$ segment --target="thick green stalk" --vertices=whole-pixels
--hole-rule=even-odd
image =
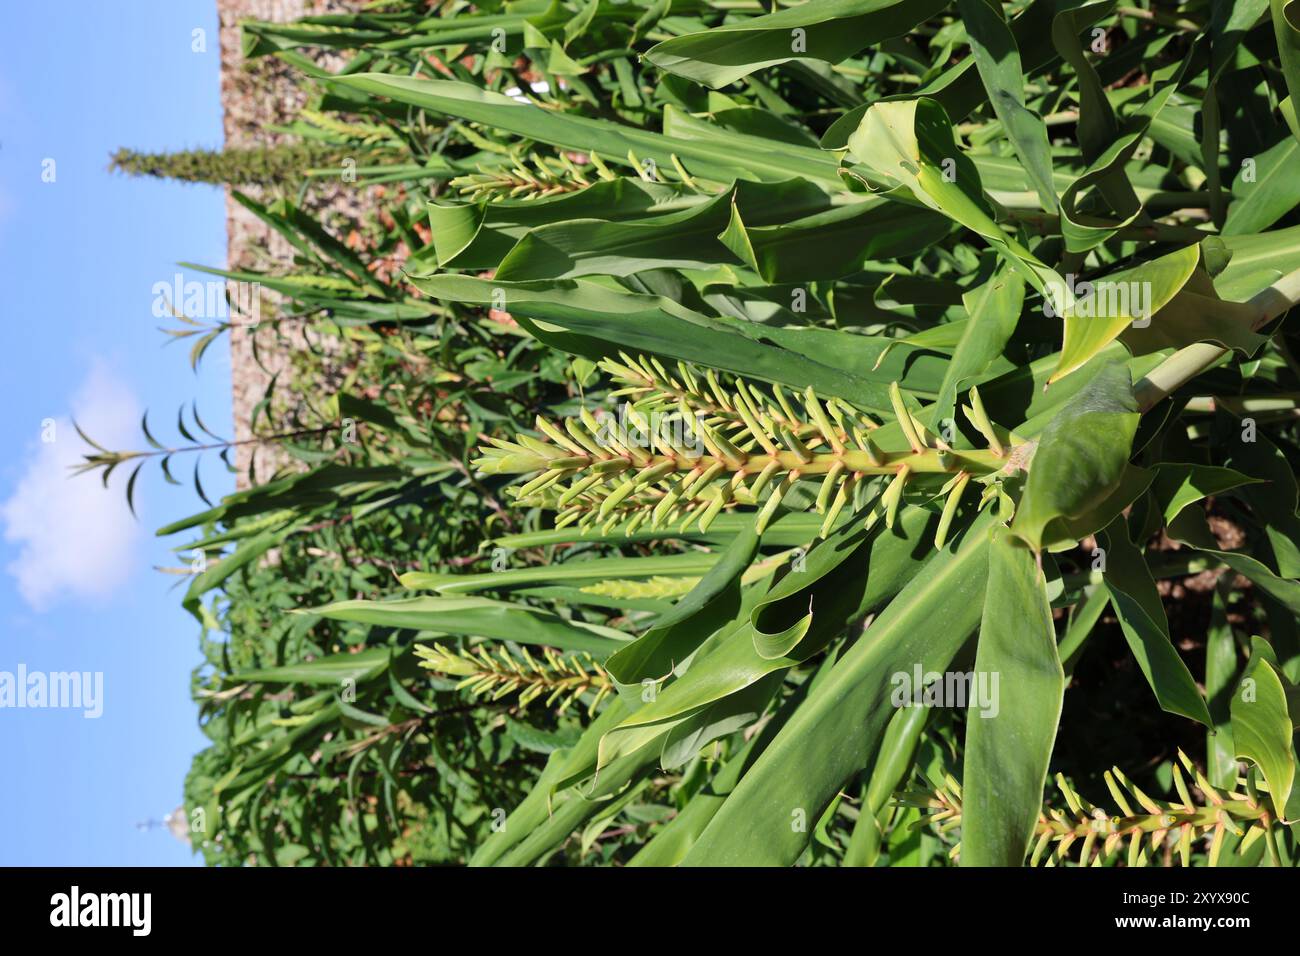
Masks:
[[[718,466],[725,472],[755,476],[774,463],[778,472],[806,477],[825,475],[839,464],[847,471],[863,475],[895,475],[905,466],[912,473],[949,473],[966,472],[977,475],[988,474],[1004,466],[1007,460],[990,450],[968,449],[957,450],[926,448],[920,451],[876,452],[848,449],[841,452],[812,453],[808,459],[793,451],[779,451],[775,453],[742,454],[736,459],[706,454],[697,456],[652,454],[643,461],[612,453],[606,457],[561,455],[530,468],[524,461],[498,469],[498,473],[527,474],[541,470],[560,471],[563,478],[576,476],[597,465],[601,474],[609,476],[644,470],[702,474]]]
[[[1154,369],[1134,387],[1140,410],[1146,412],[1179,388],[1216,364],[1230,353],[1231,349],[1209,342],[1198,342],[1180,349]],[[1294,270],[1248,300],[1259,312],[1252,323],[1252,330],[1258,330],[1283,314],[1300,302],[1300,270]]]

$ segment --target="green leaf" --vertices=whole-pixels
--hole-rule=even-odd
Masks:
[[[707,202],[679,212],[625,222],[611,222],[603,218],[577,218],[531,229],[500,262],[495,277],[503,282],[602,275],[626,276],[652,268],[699,269],[735,260],[719,237],[737,208],[745,208],[747,217],[757,225],[770,225],[798,219],[830,208],[827,194],[801,179],[777,184],[742,183]]]
[[[567,149],[594,152],[606,160],[626,165],[631,150],[642,160],[653,159],[659,169],[672,169],[675,155],[693,175],[725,183],[740,179],[774,182],[797,176],[832,180],[835,167],[816,156],[816,150],[805,150],[799,155],[788,149],[777,152],[769,148],[767,140],[730,133],[725,138],[733,143],[730,148],[704,140],[656,133],[603,120],[548,110],[457,81],[420,79],[379,73],[365,73],[335,77],[329,82],[441,114],[488,125],[513,134]],[[754,140],[755,151],[743,150],[745,140]],[[808,153],[808,160],[796,158]]]
[[[643,557],[607,557],[530,567],[510,568],[473,574],[434,572],[409,572],[400,576],[399,580],[404,587],[420,590],[432,590],[444,595],[489,590],[506,590],[539,582],[545,583],[566,581],[591,582],[646,579],[662,575],[692,576],[705,574],[713,567],[719,557],[714,553],[702,551],[676,555],[655,555]]]
[[[1112,106],[1105,94],[1104,87],[1080,40],[1080,34],[1100,17],[1112,13],[1116,0],[1101,0],[1071,8],[1062,9],[1053,16],[1050,29],[1053,46],[1074,71],[1078,86],[1079,108],[1078,135],[1081,150],[1086,161],[1093,164],[1118,137],[1118,126]]]
[[[1300,267],[1300,226],[1247,236],[1243,235],[1224,236],[1223,242],[1231,257],[1226,268],[1214,278],[1214,287],[1220,297],[1227,301],[1242,302],[1267,288],[1284,275]]]
[[[237,571],[253,562],[279,543],[289,532],[288,527],[264,531],[239,544],[235,551],[210,564],[192,580],[181,604],[201,621],[200,600],[203,594],[219,586]]]
[[[1252,653],[1241,681],[1232,697],[1230,705],[1232,733],[1236,756],[1253,762],[1259,767],[1267,782],[1272,800],[1279,813],[1284,812],[1291,794],[1295,776],[1295,753],[1292,740],[1293,728],[1287,705],[1286,685],[1282,676],[1269,660],[1272,651],[1262,639],[1255,637],[1252,641]]]
[[[873,866],[878,858],[887,825],[894,812],[893,797],[911,771],[931,709],[923,705],[899,709],[888,723],[872,765],[860,812],[844,854],[843,866]]]
[[[277,666],[239,670],[225,679],[232,683],[296,683],[337,687],[342,681],[351,680],[362,683],[387,671],[393,653],[388,647],[371,647],[358,652],[328,655],[309,661],[303,661]]]
[[[757,696],[771,695],[771,679],[820,651],[854,618],[890,599],[923,566],[916,547],[933,535],[933,517],[922,509],[906,509],[890,534],[879,526],[868,532],[859,521],[848,521],[806,554],[801,571],[793,569],[753,607],[744,607],[742,621],[716,633],[690,663],[688,668],[601,740],[602,763],[654,742],[665,729],[681,735],[680,725],[693,718],[717,720],[719,714],[752,713],[748,700],[732,701],[751,692]],[[641,678],[663,675],[673,663],[665,652],[670,644],[651,645],[665,670],[657,673],[644,664],[635,673]],[[859,561],[873,569],[864,578]]]
[[[431,202],[428,208],[432,240],[438,263],[442,268],[479,269],[495,267],[517,242],[534,229],[546,225],[590,218],[611,221],[631,221],[707,204],[708,197],[691,194],[678,186],[624,177],[608,181],[602,180],[575,192],[525,199],[504,199],[488,203],[451,204]]]
[[[1085,365],[1137,321],[1148,322],[1153,326],[1174,323],[1177,332],[1177,321],[1171,311],[1167,316],[1161,313],[1193,276],[1201,257],[1200,246],[1192,245],[1138,266],[1099,278],[1090,295],[1081,296],[1065,314],[1062,351],[1048,384],[1056,382]],[[1137,299],[1146,307],[1138,308]]]
[[[993,108],[1038,194],[1042,208],[1051,214],[1057,210],[1057,198],[1052,181],[1051,153],[1046,127],[1041,117],[1026,106],[1024,96],[1025,79],[1015,38],[1004,17],[1000,0],[958,0],[957,7],[970,39],[973,57]]]
[[[1122,364],[1113,363],[1106,365],[1071,403],[1059,411],[1043,431],[1029,467],[1029,476],[1011,528],[1037,551],[1055,538],[1050,529],[1054,522],[1082,517],[1107,499],[1119,486],[1125,472],[1139,418],[1128,370]]]
[[[1293,104],[1300,101],[1300,2],[1296,0],[1270,0],[1270,10],[1277,42],[1282,72],[1290,99]]]
[[[947,218],[930,211],[889,202],[869,201],[847,204],[795,220],[765,226],[754,222],[737,205],[733,205],[731,219],[719,238],[721,242],[768,283],[800,283],[812,280],[841,278],[859,272],[872,261],[902,258],[919,253],[942,240],[952,228]]]
[[[947,5],[943,0],[812,0],[794,7],[669,39],[650,49],[645,58],[659,68],[716,89],[767,67],[795,60],[814,60],[833,64],[883,40],[901,36]]]
[[[994,698],[968,710],[962,800],[962,866],[1020,866],[1024,861],[1041,810],[1043,790],[1061,711],[1065,684],[1046,589],[1046,578],[1031,552],[1006,532],[995,532],[990,549],[988,581],[976,656],[973,686],[986,679]]]
[[[1294,137],[1288,136],[1255,157],[1247,157],[1249,164],[1244,164],[1232,184],[1232,194],[1235,200],[1229,208],[1222,232],[1223,236],[1245,236],[1264,231],[1300,204],[1300,177],[1295,176],[1294,171],[1300,160],[1300,142]]]
[[[1300,579],[1300,519],[1297,515],[1297,507],[1300,503],[1300,489],[1289,461],[1279,448],[1265,434],[1257,434],[1253,442],[1240,441],[1230,444],[1226,458],[1226,464],[1249,475],[1254,483],[1244,487],[1242,495],[1261,519],[1277,564],[1279,577]]]
[[[1105,552],[1106,564],[1103,580],[1111,600],[1111,604],[1132,652],[1163,710],[1197,720],[1209,727],[1214,726],[1207,707],[1186,665],[1173,646],[1164,609],[1149,570],[1141,554],[1130,541],[1122,519],[1118,519],[1099,540]]]
[[[1207,240],[1201,244],[1201,266],[1197,267],[1171,298],[1161,299],[1153,297],[1166,291],[1158,287],[1154,290],[1150,311],[1156,314],[1151,322],[1135,322],[1120,333],[1121,340],[1133,354],[1145,354],[1171,348],[1178,349],[1197,342],[1211,342],[1251,355],[1266,341],[1266,337],[1255,333],[1253,329],[1260,316],[1256,304],[1223,301],[1207,269],[1216,240]],[[1223,252],[1230,255],[1225,243]]]
[[[1159,467],[1153,490],[1162,507],[1165,523],[1171,522],[1185,507],[1197,501],[1245,485],[1261,481],[1228,468],[1205,465],[1177,463],[1162,463]]]
[[[916,376],[927,374],[925,366],[899,358],[875,368],[875,361],[887,347],[887,341],[822,329],[779,329],[733,318],[703,315],[663,296],[623,293],[583,280],[508,283],[456,275],[412,279],[413,284],[433,297],[475,304],[493,304],[495,290],[502,290],[508,310],[542,341],[588,359],[615,358],[620,350],[632,350],[709,366],[741,375],[789,385],[801,391],[813,384],[821,395],[845,398],[864,409],[884,412],[889,408],[888,385],[908,365]],[[904,375],[903,386],[913,387]]]
[[[961,333],[931,414],[931,422],[936,426],[953,417],[957,395],[971,379],[984,373],[1001,353],[1014,332],[1020,317],[1024,299],[1024,284],[1023,279],[1003,269],[991,279],[974,290],[963,295],[963,305],[970,319],[962,324]]]
[[[567,621],[553,613],[521,605],[475,597],[420,597],[390,601],[349,600],[294,612],[379,626],[485,637],[548,646],[571,651],[586,651],[603,658],[623,645],[627,638],[621,632],[599,625]]]
[[[1231,789],[1235,787],[1238,771],[1231,727],[1230,703],[1237,684],[1238,668],[1236,644],[1227,612],[1227,583],[1221,580],[1215,589],[1210,624],[1206,637],[1206,700],[1215,725],[1207,733],[1206,749],[1207,777],[1212,785]]]

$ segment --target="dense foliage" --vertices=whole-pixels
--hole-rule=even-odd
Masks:
[[[382,163],[341,161],[358,184],[390,184],[363,249],[346,244],[286,197],[248,205],[298,250],[286,275],[230,274],[283,295],[284,315],[353,350],[341,385],[297,382],[312,409],[300,420],[269,424],[303,465],[162,531],[197,533],[177,550],[207,555],[184,598],[205,629],[193,689],[211,743],[185,785],[197,845],[210,863],[739,864],[1294,864],[1300,615],[1296,327],[1287,310],[1299,300],[1300,12],[1287,0],[1118,5],[1110,0],[817,0],[767,9],[747,0],[520,0],[514,4],[385,2],[364,13],[244,25],[246,53],[282,56],[320,90],[293,132],[344,157],[393,150]],[[326,48],[347,61],[331,74],[302,53]]]

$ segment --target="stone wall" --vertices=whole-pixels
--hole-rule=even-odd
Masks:
[[[310,80],[299,77],[277,57],[265,56],[246,62],[242,55],[239,21],[249,19],[285,22],[316,13],[347,11],[364,6],[366,0],[217,0],[220,28],[221,79],[224,137],[227,148],[278,144],[286,138],[269,127],[290,123],[311,94]],[[236,440],[247,441],[251,436],[249,425],[253,409],[263,397],[273,374],[280,370],[276,393],[281,392],[294,349],[304,346],[301,335],[284,325],[278,330],[265,320],[276,315],[276,296],[264,290],[261,328],[234,328],[230,336],[233,409]],[[287,242],[237,202],[226,187],[228,269],[284,272],[292,265],[293,251]],[[367,203],[367,191],[354,185],[324,180],[312,184],[303,206],[315,214],[330,213],[335,221],[358,221]],[[281,467],[294,467],[288,458],[270,446],[242,445],[236,449],[237,486],[246,487],[250,458],[256,453],[256,478],[263,482]],[[316,57],[327,68],[336,69],[344,59],[331,53]],[[259,200],[270,199],[261,190],[251,188],[243,190]],[[266,433],[264,421],[257,431]]]

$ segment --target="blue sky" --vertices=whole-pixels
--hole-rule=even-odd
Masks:
[[[0,368],[0,438],[7,453],[0,458],[0,672],[103,672],[102,716],[90,720],[78,709],[0,709],[0,864],[189,865],[198,859],[163,829],[141,832],[136,823],[161,818],[179,803],[190,758],[204,744],[188,694],[189,672],[198,661],[196,622],[180,609],[175,577],[158,574],[152,566],[178,564],[153,528],[203,507],[191,488],[168,486],[147,466],[137,489],[138,522],[127,513],[120,481],[104,492],[95,478],[66,479],[64,467],[80,450],[69,415],[106,443],[142,447],[137,421],[146,407],[162,441],[179,440],[173,429],[178,405],[195,398],[209,428],[230,435],[229,353],[225,341],[210,349],[197,376],[190,370],[184,345],[166,347],[152,308],[154,283],[171,281],[178,260],[225,265],[224,195],[218,188],[128,178],[106,172],[108,155],[119,146],[161,150],[221,145],[217,20],[213,0],[80,0],[66,4],[17,4],[6,10],[6,47],[0,57],[0,250],[4,355]],[[204,463],[204,485],[210,496],[231,490],[234,480],[214,458]],[[206,52],[194,52],[194,30],[205,30]]]

